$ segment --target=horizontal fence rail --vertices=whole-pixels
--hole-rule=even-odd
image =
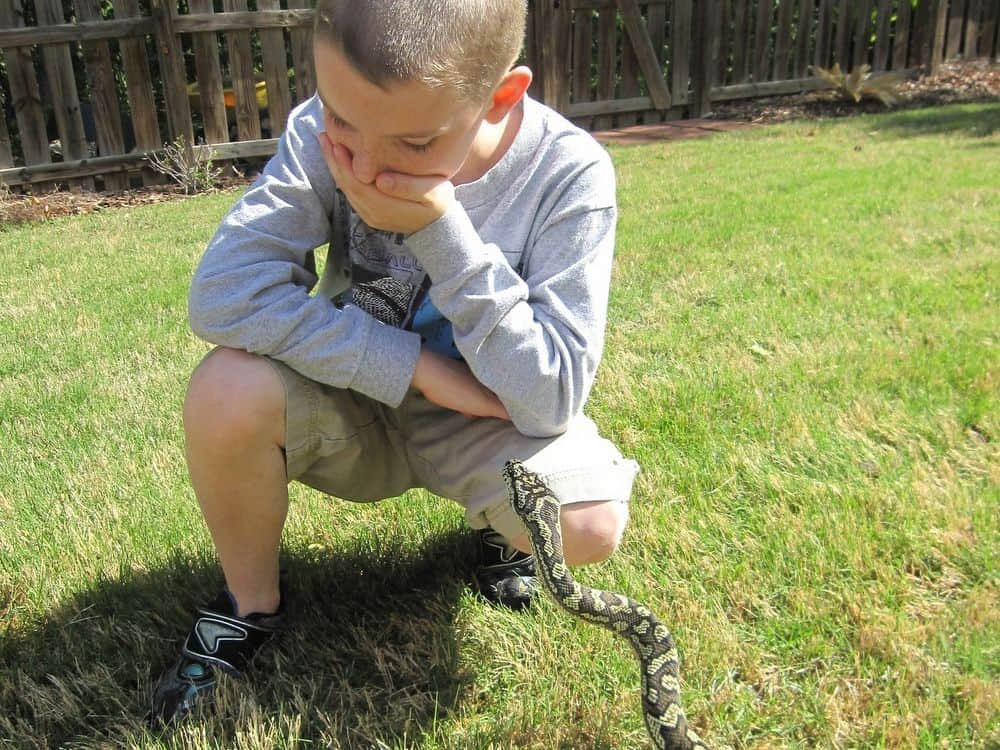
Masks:
[[[0,0],[0,181],[9,185],[67,184],[76,189],[117,189],[162,179],[150,170],[145,156],[179,137],[210,149],[218,161],[258,158],[272,154],[292,108],[316,91],[311,54],[312,0]],[[536,72],[531,93],[589,129],[596,129],[707,114],[714,102],[811,90],[823,86],[813,69],[838,64],[846,71],[865,63],[875,71],[932,71],[946,58],[997,58],[999,0],[531,0],[524,61]]]

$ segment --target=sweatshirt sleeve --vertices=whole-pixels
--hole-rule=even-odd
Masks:
[[[580,413],[592,387],[603,349],[617,214],[614,196],[615,177],[610,159],[604,158],[579,172],[541,223],[532,245],[524,250],[521,275],[510,266],[499,246],[483,242],[462,206],[456,205],[435,223],[408,238],[408,243],[433,280],[429,295],[443,316],[451,321],[456,345],[475,376],[501,400],[519,431],[528,436],[545,437],[563,433],[574,416]]]
[[[318,107],[313,99],[293,113],[276,152],[262,174],[224,219],[196,270],[189,293],[189,320],[194,333],[211,343],[276,358],[311,379],[341,388],[350,388],[394,407],[400,403],[410,384],[421,344],[417,334],[386,326],[354,306],[336,307],[327,297],[309,294],[317,280],[310,252],[329,241],[330,215],[336,190],[316,140],[319,127]]]

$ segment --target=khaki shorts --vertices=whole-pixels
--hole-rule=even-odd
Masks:
[[[395,497],[412,488],[422,488],[460,503],[472,528],[491,527],[510,539],[524,531],[508,500],[502,469],[508,459],[516,459],[541,476],[563,504],[591,501],[629,501],[638,464],[623,457],[612,443],[600,436],[594,422],[582,415],[575,419],[564,434],[551,438],[529,438],[518,432],[510,422],[491,418],[472,419],[431,403],[416,391],[409,391],[400,406],[394,409],[353,391],[335,388],[312,381],[276,360],[270,360],[280,375],[286,391],[286,477],[345,500],[366,502]]]

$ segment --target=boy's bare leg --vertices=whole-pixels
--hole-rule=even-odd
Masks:
[[[564,554],[567,565],[572,567],[604,561],[612,555],[619,545],[628,521],[629,509],[626,503],[614,501],[595,501],[569,504],[562,507],[560,515]],[[530,544],[526,535],[521,535],[510,540],[512,545],[523,552],[531,553]]]
[[[288,497],[283,449],[285,429],[285,393],[281,379],[268,362],[250,353],[221,348],[205,359],[192,375],[184,407],[187,463],[194,491],[211,534],[229,590],[237,602],[239,617],[253,612],[273,613],[279,605],[279,543],[288,508]]]

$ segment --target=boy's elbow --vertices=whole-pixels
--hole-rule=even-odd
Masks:
[[[575,387],[571,383],[564,379],[553,381],[548,389],[540,388],[533,392],[533,396],[512,409],[508,407],[514,426],[527,437],[540,438],[550,438],[559,436],[566,432],[575,418],[581,413],[589,390],[589,383],[585,388]]]
[[[217,311],[213,305],[209,303],[209,296],[200,289],[199,283],[196,279],[192,284],[188,297],[188,322],[193,333],[200,338],[212,342],[219,327],[217,323],[218,318]]]
[[[574,415],[568,410],[554,410],[547,413],[541,410],[526,409],[519,414],[512,413],[511,418],[515,427],[519,432],[527,437],[536,438],[552,438],[561,435],[567,431]]]

